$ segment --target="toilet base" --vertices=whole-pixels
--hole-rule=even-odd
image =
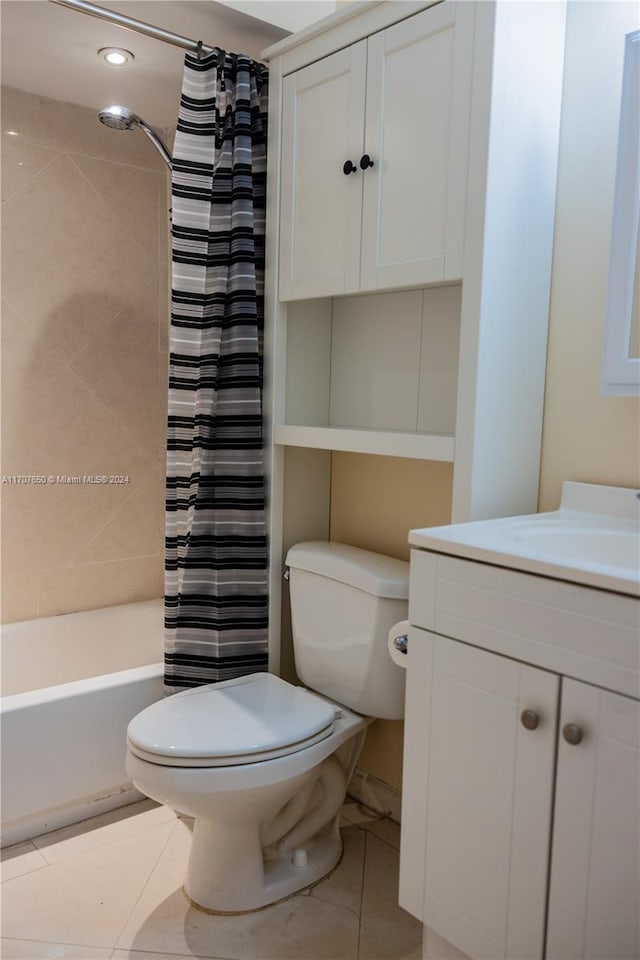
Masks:
[[[347,785],[355,767],[370,720],[341,708],[335,717],[332,731],[326,738],[302,750],[273,759],[229,766],[197,767],[159,764],[137,756],[130,746],[127,755],[127,772],[136,786],[150,798],[181,810],[195,819],[184,890],[189,899],[204,910],[224,914],[251,912],[283,899],[321,881],[339,862],[343,848],[338,825]]]
[[[211,860],[199,856],[196,860],[190,859],[184,890],[187,897],[194,907],[209,913],[224,915],[237,915],[256,911],[281,901],[322,880],[340,862],[343,846],[338,824],[334,821],[330,828],[315,837],[298,850],[287,856],[271,860],[261,861],[263,868],[262,876],[245,877],[247,882],[238,898],[241,909],[233,909],[233,903],[240,891],[229,890],[229,884],[212,883]],[[202,835],[207,833],[208,824],[200,822],[201,826],[197,831],[199,821],[197,821],[192,848],[202,851]],[[305,850],[306,864],[296,866],[294,860],[303,860],[300,850]],[[200,872],[207,862],[206,877]],[[201,833],[196,845],[196,832]]]

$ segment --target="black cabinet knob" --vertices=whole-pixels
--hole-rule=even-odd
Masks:
[[[374,161],[368,154],[364,154],[360,160],[360,167],[363,171],[370,167],[374,167]]]
[[[357,167],[353,164],[351,160],[347,160],[343,166],[343,174],[348,175],[357,171]]]

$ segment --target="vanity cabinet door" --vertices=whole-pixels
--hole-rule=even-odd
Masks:
[[[400,902],[435,932],[473,958],[535,959],[543,956],[559,679],[554,674],[412,627],[409,637],[404,770],[413,783],[405,781],[401,859]]]
[[[563,680],[550,892],[547,949],[547,960],[635,960],[640,954],[640,702],[573,680]]]
[[[475,4],[445,1],[368,38],[367,99],[364,153],[374,162],[364,172],[361,290],[372,290],[461,279],[463,249]]]
[[[367,41],[364,40],[285,77],[283,85],[279,296],[281,300],[302,299],[356,292],[359,285],[363,171],[358,167],[363,151],[365,104]],[[351,161],[355,172],[344,173],[344,163]]]

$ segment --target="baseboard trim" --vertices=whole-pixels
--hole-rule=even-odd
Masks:
[[[146,798],[129,783],[116,788],[112,794],[87,797],[64,806],[39,812],[33,815],[2,824],[0,835],[0,844],[3,848],[88,819]]]
[[[381,816],[385,816],[398,823],[401,823],[401,796],[398,791],[369,773],[356,768],[347,788],[348,795]]]

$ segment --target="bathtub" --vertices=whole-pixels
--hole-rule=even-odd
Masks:
[[[2,629],[2,696],[0,707],[2,776],[0,785],[3,847],[139,799],[125,772],[125,733],[129,720],[144,707],[162,698],[163,603],[160,599],[6,625]]]

